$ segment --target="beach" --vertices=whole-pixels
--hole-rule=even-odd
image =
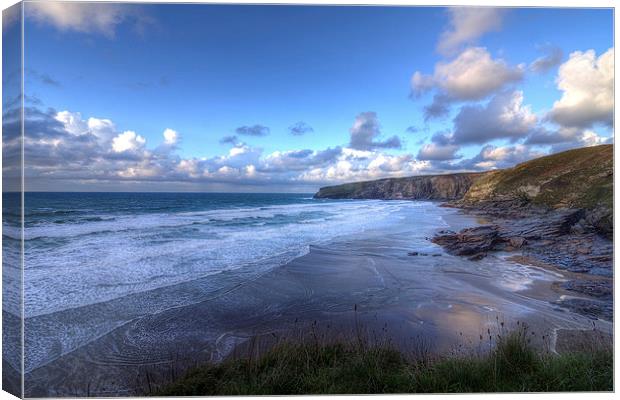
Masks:
[[[440,230],[458,230],[485,222],[456,209],[440,207],[438,202],[408,201],[342,201],[317,203],[323,212],[355,206],[355,215],[362,215],[364,224],[342,230],[325,240],[306,239],[307,251],[286,261],[277,253],[239,267],[225,269],[178,283],[125,294],[114,298],[32,316],[26,319],[26,396],[96,395],[113,396],[144,393],[150,385],[175,379],[188,367],[206,362],[217,362],[255,347],[260,352],[276,341],[313,333],[325,340],[358,337],[361,331],[366,338],[388,341],[407,354],[422,351],[437,354],[483,351],[490,343],[479,338],[504,326],[508,329],[524,323],[537,333],[538,345],[555,352],[557,331],[592,330],[593,320],[553,304],[568,293],[557,284],[565,279],[561,271],[554,271],[511,261],[515,253],[496,252],[478,261],[451,255],[430,240]],[[611,333],[612,324],[598,319],[595,327],[602,332]],[[290,229],[294,219],[279,229]],[[192,216],[193,220],[206,218],[201,214]],[[319,228],[327,234],[326,225]]]

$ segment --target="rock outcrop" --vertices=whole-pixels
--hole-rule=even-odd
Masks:
[[[568,280],[561,286],[565,290],[583,295],[578,298],[568,296],[557,301],[557,304],[578,313],[594,318],[612,320],[613,316],[612,288],[613,274],[613,242],[596,233],[577,229],[586,210],[580,209],[563,209],[551,210],[531,209],[528,216],[523,212],[519,218],[494,218],[493,224],[464,229],[459,232],[440,231],[431,241],[442,246],[448,253],[459,256],[467,257],[471,260],[479,260],[496,251],[513,252],[518,255],[511,257],[513,261],[545,268],[549,267],[566,271]]]
[[[314,198],[328,198],[341,199],[345,198],[358,199],[384,199],[431,200],[454,200],[463,198],[476,179],[485,173],[460,173],[458,174],[436,175],[381,179],[373,181],[357,182],[334,186],[323,187],[315,194]]]

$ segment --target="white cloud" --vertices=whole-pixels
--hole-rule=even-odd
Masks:
[[[146,140],[141,136],[137,134],[133,131],[126,131],[116,136],[112,141],[112,148],[115,152],[119,153],[127,151],[135,151],[144,147]]]
[[[501,8],[483,7],[453,7],[448,9],[450,20],[448,29],[441,34],[437,48],[440,53],[449,55],[455,53],[464,44],[471,44],[484,34],[490,31],[498,31],[501,27],[503,18],[505,14],[505,9]]]
[[[117,133],[115,126],[111,120],[91,117],[86,120],[82,119],[81,113],[64,110],[56,113],[54,117],[56,120],[62,123],[66,131],[74,135],[83,135],[89,133],[95,136],[103,142],[111,140]]]
[[[512,146],[501,146],[487,145],[482,148],[477,156],[471,159],[464,160],[459,164],[468,169],[472,169],[484,170],[510,167],[522,162],[535,158],[543,156],[544,153],[537,151],[526,145],[519,144]]]
[[[239,147],[234,147],[229,150],[229,155],[230,157],[234,157],[240,155],[241,155],[249,151],[249,148],[246,146],[241,146]]]
[[[66,131],[74,135],[81,135],[88,132],[88,123],[83,120],[79,112],[75,113],[66,110],[56,113],[55,118],[58,121],[62,123]]]
[[[82,3],[74,2],[42,1],[40,2],[29,2],[25,4],[25,9],[26,15],[40,22],[50,24],[61,30],[69,30],[87,33],[99,33],[109,37],[114,36],[116,27],[119,24],[127,17],[127,8],[119,4],[105,3]]]
[[[410,176],[422,173],[430,167],[430,163],[426,161],[420,161],[407,154],[394,156],[375,151],[367,151],[361,152],[355,149],[343,148],[341,154],[333,161],[323,167],[311,167],[301,173],[294,179],[301,182],[321,184],[332,184],[392,177]]]
[[[329,148],[322,150],[314,150],[306,149],[302,150],[280,151],[273,152],[264,157],[260,166],[261,171],[275,172],[296,171],[307,169],[309,167],[323,166],[333,162],[343,153],[343,149],[338,146],[333,148]]]
[[[613,142],[613,136],[605,137],[590,129],[573,128],[561,128],[556,132],[550,133],[548,138],[554,140],[549,140],[547,144],[551,144],[551,152],[553,153],[573,148],[596,146],[596,145],[609,144]]]
[[[253,164],[252,164],[245,166],[245,172],[246,176],[250,177],[254,177],[257,175],[256,168]]]
[[[519,81],[523,78],[523,66],[511,67],[502,59],[493,59],[485,48],[473,47],[465,50],[455,59],[449,62],[437,62],[433,76],[414,75],[412,91],[419,94],[431,88],[430,82],[434,82],[434,87],[438,88],[449,98],[455,100],[479,100],[511,83]]]
[[[195,159],[181,159],[178,163],[175,168],[176,171],[181,173],[192,178],[199,178],[201,174],[200,164],[199,160]]]
[[[177,142],[179,137],[178,132],[177,133],[174,129],[166,128],[163,133],[165,145],[175,145]]]
[[[419,151],[417,157],[420,160],[429,160],[436,161],[451,160],[459,157],[456,153],[460,148],[458,145],[448,144],[443,145],[436,143],[427,143],[422,146]]]
[[[583,132],[580,140],[584,147],[588,147],[593,146],[610,143],[611,142],[610,138],[604,137],[600,135],[594,131],[588,129]]]
[[[555,102],[549,116],[552,120],[565,127],[589,127],[596,123],[604,123],[612,126],[613,120],[614,98],[613,90],[614,86],[614,49],[611,48],[597,58],[594,50],[589,50],[585,52],[577,51],[570,54],[569,60],[560,66],[558,76],[556,80],[558,89],[563,92],[561,99]]]
[[[162,174],[162,172],[158,166],[154,165],[147,160],[145,160],[135,165],[130,167],[128,167],[118,172],[118,175],[123,178],[132,179],[146,178],[150,178],[158,176]]]
[[[527,145],[502,146],[485,146],[475,158],[464,159],[458,154],[459,146],[455,139],[455,133],[439,132],[433,135],[430,143],[421,148],[417,159],[410,154],[389,155],[380,148],[362,149],[336,147],[319,150],[305,149],[280,151],[264,154],[262,150],[245,144],[236,145],[220,156],[184,159],[175,153],[176,147],[172,146],[166,151],[149,150],[145,138],[133,131],[115,132],[108,141],[101,141],[92,131],[109,132],[115,126],[111,120],[97,118],[83,119],[79,113],[64,112],[54,113],[28,112],[31,130],[27,139],[28,177],[40,179],[47,186],[52,179],[64,182],[88,181],[100,189],[107,185],[131,181],[132,185],[153,184],[162,182],[197,189],[206,187],[200,185],[283,185],[308,188],[320,185],[443,172],[457,169],[462,170],[503,168],[539,155]],[[483,121],[497,127],[503,124],[518,126],[532,116],[522,104],[522,93],[505,93],[502,101],[495,98],[483,109],[488,114]],[[593,145],[610,141],[591,130],[570,133],[583,144]],[[376,131],[377,121],[371,114],[356,121],[352,129]],[[377,142],[376,135],[371,135],[371,143]],[[503,106],[491,106],[496,103]]]
[[[537,126],[537,117],[531,110],[530,105],[523,105],[523,93],[519,91],[501,93],[495,96],[484,106],[477,105],[463,106],[454,120],[454,130],[453,141],[457,144],[468,144],[475,143],[482,144],[494,139],[508,138],[514,141],[525,137]]]
[[[116,134],[116,128],[114,124],[111,120],[107,119],[103,119],[91,117],[87,120],[87,125],[90,132],[98,138],[104,141],[109,140]]]

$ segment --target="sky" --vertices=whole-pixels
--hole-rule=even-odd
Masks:
[[[84,191],[170,191],[313,192],[326,185],[388,177],[484,170],[509,167],[532,158],[572,148],[613,142],[613,14],[611,9],[294,6],[86,3],[49,2],[24,4],[25,157],[27,190]],[[4,140],[5,153],[18,142]],[[3,28],[5,39],[14,28]],[[5,107],[6,121],[12,121]]]

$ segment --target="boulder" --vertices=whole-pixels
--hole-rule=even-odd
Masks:
[[[462,256],[471,256],[478,259],[483,258],[486,252],[494,249],[497,244],[504,241],[499,235],[499,230],[498,226],[492,225],[488,225],[465,229],[458,233],[452,234],[439,235],[432,239],[432,242],[443,246],[450,254]]]

